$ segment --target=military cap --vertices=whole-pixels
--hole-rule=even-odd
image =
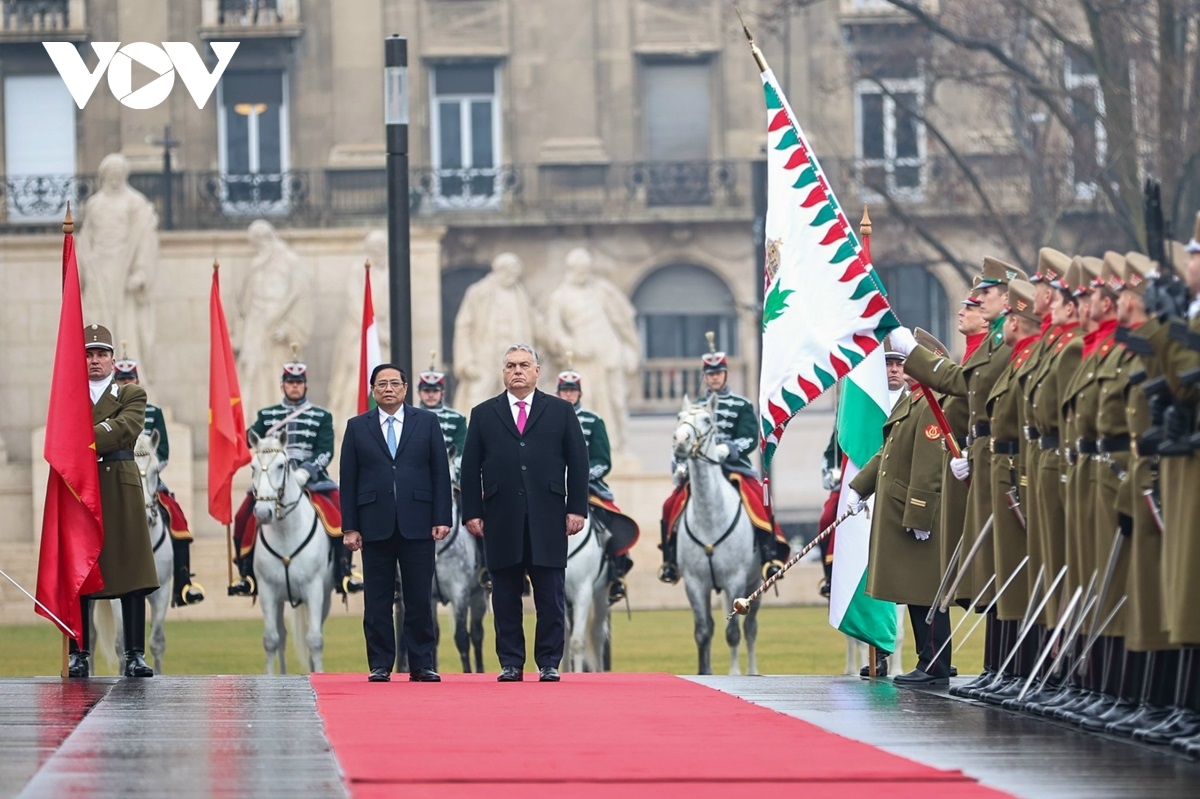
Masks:
[[[714,373],[728,370],[727,356],[725,352],[717,351],[715,347],[715,334],[711,331],[705,333],[709,346],[709,352],[702,355],[702,370],[704,374]]]
[[[580,373],[571,369],[568,369],[561,372],[557,375],[557,391],[572,389],[582,391],[582,377]]]
[[[895,350],[890,336],[885,336],[884,343],[884,354],[885,360],[894,360],[905,361],[907,356],[903,353]]]
[[[1082,270],[1082,256],[1076,255],[1071,260],[1063,275],[1051,280],[1050,284],[1053,288],[1064,291],[1072,292],[1079,283],[1081,278]]]
[[[1144,295],[1149,282],[1149,277],[1158,271],[1158,264],[1147,256],[1136,251],[1125,254],[1125,268],[1121,274],[1122,289],[1127,289],[1140,296]]]
[[[1200,253],[1200,212],[1197,212],[1192,238],[1186,245],[1186,252],[1191,253]]]
[[[115,352],[112,334],[106,327],[94,324],[84,327],[85,343],[85,349],[106,349],[111,352]]]
[[[1101,273],[1098,279],[1094,280],[1092,284],[1094,288],[1103,288],[1113,293],[1119,292],[1123,287],[1122,275],[1125,267],[1125,257],[1117,252],[1109,250],[1104,253]]]
[[[1071,261],[1069,256],[1053,248],[1044,247],[1039,250],[1038,266],[1036,273],[1029,278],[1029,282],[1035,285],[1044,282],[1053,285],[1054,281],[1065,275]]]
[[[286,381],[298,381],[307,382],[307,364],[299,360],[298,355],[300,345],[294,342],[290,346],[293,356],[292,360],[283,364],[283,368],[281,380]]]
[[[1035,286],[1026,280],[1018,279],[1009,283],[1008,290],[1008,301],[1004,313],[1006,315],[1012,314],[1036,323],[1041,321],[1034,309],[1034,302]]]
[[[136,379],[139,377],[137,367],[137,361],[129,358],[122,358],[114,362],[114,375],[115,379]]]
[[[444,372],[437,370],[432,369],[423,371],[418,374],[418,390],[445,390],[446,376]]]
[[[1015,279],[1027,280],[1028,276],[1024,271],[1017,267],[995,258],[988,256],[983,259],[983,265],[980,277],[980,286],[984,288],[997,285],[1006,285]]]
[[[934,336],[929,332],[919,327],[914,330],[914,337],[918,344],[933,352],[937,355],[944,356],[948,353],[947,348]]]
[[[1080,262],[1081,267],[1078,282],[1071,287],[1073,296],[1077,298],[1090,295],[1094,282],[1100,279],[1103,269],[1103,260],[1092,256],[1084,256]]]
[[[977,274],[972,281],[972,287],[966,298],[961,301],[961,305],[967,305],[973,307],[980,307],[982,304],[978,294],[981,278]]]

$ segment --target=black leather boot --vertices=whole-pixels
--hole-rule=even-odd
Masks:
[[[190,567],[190,540],[171,537],[175,571],[173,588],[171,598],[171,607],[197,604],[205,599],[205,593],[203,587],[198,583],[193,582]]]
[[[340,545],[338,555],[337,578],[335,582],[335,590],[344,595],[362,592],[364,587],[362,576],[353,569],[352,552]]]
[[[82,645],[78,644],[74,638],[69,641],[69,656],[67,677],[72,678],[86,678],[90,676],[89,660],[90,656],[91,606],[90,599],[80,597],[81,613],[81,637]]]
[[[121,598],[122,615],[126,645],[124,671],[126,677],[142,678],[154,676],[154,671],[144,660],[145,645],[145,598],[140,595],[127,595]]]
[[[257,596],[257,589],[256,582],[253,576],[253,549],[245,555],[236,559],[239,574],[239,578],[228,587],[228,596]]]
[[[672,536],[668,537],[668,530],[666,520],[660,520],[661,549],[663,553],[663,562],[659,569],[658,580],[670,584],[678,583],[680,576],[676,560],[676,539]]]
[[[473,537],[476,548],[478,568],[477,579],[479,585],[487,591],[492,591],[492,579],[487,566],[485,545],[482,537]]]

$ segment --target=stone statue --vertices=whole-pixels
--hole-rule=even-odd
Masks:
[[[534,342],[534,315],[529,297],[520,280],[523,266],[516,254],[506,252],[496,256],[491,265],[491,273],[467,289],[455,320],[454,343],[454,369],[458,384],[453,399],[454,407],[467,415],[473,407],[503,390],[500,367],[506,348],[514,342]]]
[[[158,264],[158,217],[152,202],[128,184],[130,165],[123,155],[114,153],[104,157],[99,166],[100,188],[84,204],[77,250],[85,323],[106,325],[118,337],[129,341],[140,358],[143,384],[154,379],[155,329],[150,293]]]
[[[238,329],[234,341],[237,352],[237,367],[247,420],[252,420],[257,409],[280,402],[282,366],[293,359],[291,347],[293,343],[303,346],[309,338],[313,324],[312,298],[315,286],[312,271],[279,236],[269,222],[260,219],[251,223],[247,231],[249,240],[257,249],[242,287],[238,303]]]
[[[357,413],[361,329],[366,271],[361,261],[355,263],[346,277],[347,285],[341,326],[335,340],[330,389],[330,408],[336,420],[343,421]],[[371,265],[372,298],[381,351],[385,358],[390,348],[389,308],[387,264],[387,235],[382,229],[369,232],[363,242],[366,259]]]
[[[608,280],[595,274],[592,256],[585,248],[575,248],[567,254],[565,279],[550,296],[546,310],[546,339],[558,357],[572,360],[571,368],[580,373],[583,380],[583,404],[605,420],[613,452],[624,451],[628,402],[628,387],[639,366],[640,345],[635,324],[636,311],[626,296]]]

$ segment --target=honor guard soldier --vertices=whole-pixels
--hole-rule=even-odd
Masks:
[[[146,521],[144,497],[133,451],[136,440],[143,430],[146,396],[144,389],[135,385],[119,385],[113,380],[114,352],[112,335],[106,327],[91,325],[83,329],[98,469],[104,538],[97,565],[103,578],[104,588],[81,599],[83,626],[81,646],[71,639],[68,675],[73,678],[89,676],[90,634],[90,601],[97,599],[120,599],[125,640],[124,677],[153,677],[154,671],[145,661],[146,596],[160,587]]]
[[[247,432],[262,438],[286,431],[286,447],[289,460],[296,471],[296,479],[312,501],[327,534],[337,539],[342,535],[338,487],[326,470],[333,457],[334,435],[331,413],[307,400],[307,367],[305,363],[294,360],[283,365],[281,388],[284,396],[281,403],[261,409]],[[253,513],[253,493],[249,493],[236,515],[233,532],[237,565],[240,578],[228,588],[231,595],[251,596],[256,594],[253,567],[256,523]],[[353,570],[350,551],[339,543],[335,548],[336,555],[335,589],[343,595],[363,591],[362,576]],[[298,347],[293,345],[294,358]]]
[[[790,548],[782,532],[764,506],[762,486],[748,457],[758,442],[757,415],[751,401],[732,393],[728,385],[728,365],[726,353],[715,350],[714,334],[710,331],[707,335],[710,351],[702,356],[702,372],[707,388],[706,397],[697,398],[696,404],[702,404],[715,395],[717,402],[715,418],[717,449],[725,474],[739,489],[743,505],[754,527],[761,560],[764,580],[781,570],[789,556]],[[676,462],[673,467],[677,487],[664,504],[660,528],[663,561],[658,577],[662,582],[675,583],[680,577],[675,555],[676,547],[674,531],[689,495],[686,462]]]
[[[605,422],[598,415],[582,406],[582,376],[569,368],[557,376],[557,396],[572,404],[581,426],[587,447],[589,462],[589,510],[592,520],[611,533],[604,547],[608,563],[608,600],[610,605],[628,597],[624,577],[634,564],[628,554],[640,536],[639,529],[635,521],[625,514],[615,505],[612,492],[603,479],[612,468],[610,446]]]
[[[159,482],[157,488],[157,499],[160,511],[164,513],[171,542],[174,565],[174,579],[171,596],[171,606],[198,604],[205,598],[203,587],[191,580],[193,576],[190,570],[190,546],[194,539],[185,516],[173,493],[169,490],[160,476],[169,462],[170,446],[163,412],[160,407],[147,402],[145,417],[144,431],[156,438],[155,454],[159,463]],[[137,361],[126,357],[114,362],[114,381],[120,385],[140,385]]]

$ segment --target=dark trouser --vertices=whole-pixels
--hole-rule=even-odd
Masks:
[[[432,598],[435,545],[433,538],[418,540],[404,539],[397,528],[389,538],[379,541],[365,541],[362,550],[364,573],[364,617],[363,624],[369,669],[382,668],[390,671],[396,660],[395,631],[393,613],[397,565],[400,571],[404,604],[403,634],[408,653],[410,671],[434,667],[435,631]]]
[[[496,652],[501,666],[512,666],[522,670],[526,658],[523,622],[522,595],[524,576],[528,573],[532,585],[536,614],[534,658],[538,668],[558,667],[563,657],[565,642],[565,568],[537,566],[532,564],[532,549],[528,518],[525,520],[524,563],[492,571],[492,605],[496,638]]]
[[[909,604],[908,609],[918,659],[917,668],[935,677],[948,678],[950,674],[951,658],[951,646],[947,643],[951,632],[948,612],[943,611],[935,614],[932,625],[925,622],[930,607]],[[942,651],[935,664],[932,659],[941,647]]]
[[[141,593],[124,595],[120,599],[125,642],[125,653],[127,658],[134,652],[145,654],[146,616],[146,604],[145,595]]]

